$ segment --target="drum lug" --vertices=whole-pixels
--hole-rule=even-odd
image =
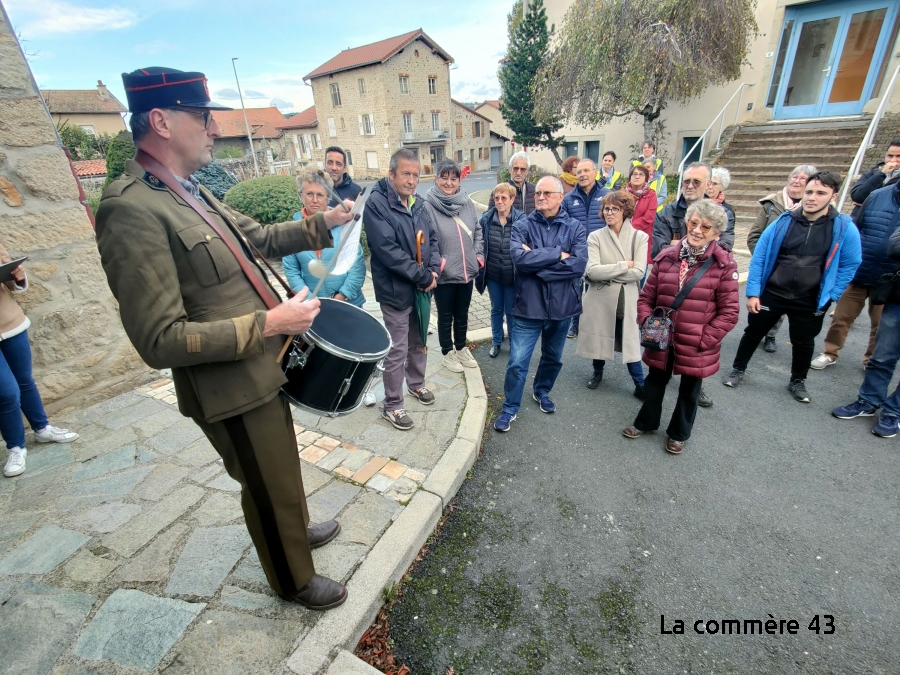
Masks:
[[[352,382],[352,378],[346,378],[343,383],[339,392],[341,397],[346,396],[351,386]]]
[[[301,352],[299,349],[294,348],[289,356],[287,365],[287,369],[291,369],[297,367],[301,369],[305,367],[308,359],[308,353]]]

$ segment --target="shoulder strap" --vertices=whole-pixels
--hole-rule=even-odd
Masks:
[[[459,216],[455,215],[454,214],[453,218],[457,224],[459,226],[467,233],[469,237],[473,239],[473,234],[469,227],[465,224]]]
[[[271,287],[265,283],[258,273],[258,269],[253,267],[248,257],[241,252],[231,238],[224,233],[221,227],[199,203],[175,178],[167,169],[151,156],[139,150],[134,158],[142,167],[155,176],[173,192],[187,203],[216,233],[234,256],[246,277],[268,308],[272,309],[281,302]],[[242,239],[257,252],[256,247],[246,238]],[[293,294],[288,285],[289,296]]]
[[[675,312],[693,288],[711,266],[715,258],[711,253],[690,280],[689,280],[675,298],[669,310]]]

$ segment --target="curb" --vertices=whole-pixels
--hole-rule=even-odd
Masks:
[[[467,390],[467,398],[455,436],[421,487],[400,515],[373,548],[347,584],[348,598],[344,605],[326,613],[299,642],[286,663],[288,670],[299,675],[381,675],[379,671],[357,658],[352,652],[364,632],[371,624],[384,602],[383,591],[401,579],[436,526],[444,508],[457,492],[477,458],[487,412],[487,399],[480,368],[466,368],[464,374]]]

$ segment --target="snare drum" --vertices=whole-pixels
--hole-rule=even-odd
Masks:
[[[334,417],[352,412],[361,404],[363,396],[376,371],[377,366],[389,353],[392,343],[389,333],[380,322],[364,310],[349,303],[329,298],[320,298],[321,309],[309,330],[296,338],[282,361],[282,368],[288,381],[281,389],[292,403],[315,414]]]

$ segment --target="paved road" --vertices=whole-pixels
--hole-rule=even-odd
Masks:
[[[757,353],[740,390],[725,389],[718,375],[706,383],[715,407],[700,411],[694,434],[682,457],[663,452],[664,433],[632,441],[620,436],[638,410],[624,366],[610,364],[600,389],[587,391],[588,362],[574,354],[574,341],[567,344],[564,367],[553,396],[560,411],[547,417],[529,399],[508,435],[489,431],[481,458],[459,494],[456,507],[393,612],[395,652],[416,673],[512,673],[898,673],[900,658],[900,569],[898,440],[880,440],[869,433],[871,420],[838,421],[828,414],[833,407],[852,401],[862,379],[861,358],[868,321],[863,318],[835,367],[810,374],[811,405],[796,404],[785,390],[790,360],[787,331],[781,331],[778,354]],[[770,619],[797,620],[797,635],[698,635],[693,628],[695,621],[754,620]],[[508,353],[505,346],[498,359],[489,359],[484,348],[475,350],[496,410]],[[722,360],[730,365],[745,322],[727,337]],[[684,622],[684,634],[661,634],[660,615],[671,631],[677,618]],[[825,635],[825,613],[834,617],[835,634]],[[815,615],[819,615],[819,635],[807,628]],[[670,387],[667,414],[674,403],[674,387]]]

